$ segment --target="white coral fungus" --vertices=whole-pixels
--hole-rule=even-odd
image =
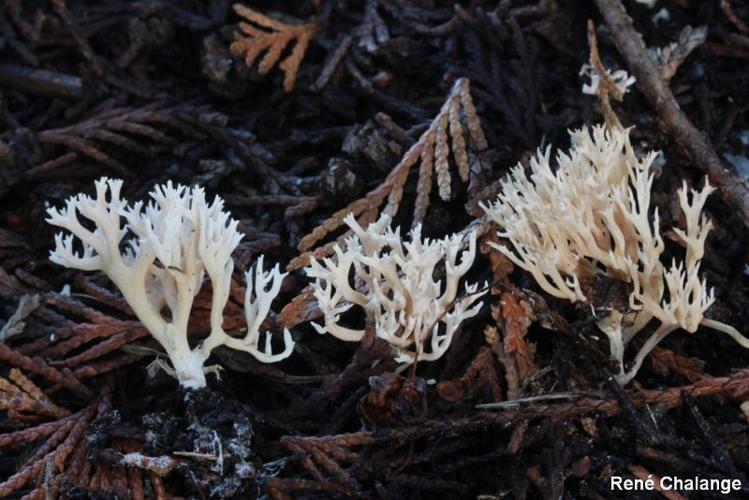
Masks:
[[[145,206],[141,201],[131,205],[120,197],[122,181],[104,177],[96,182],[96,198],[83,194],[73,195],[62,209],[49,208],[47,222],[69,231],[56,234],[56,246],[49,258],[57,264],[86,271],[101,270],[114,282],[138,318],[166,351],[182,386],[189,388],[203,387],[206,383],[203,365],[213,349],[221,345],[250,353],[262,362],[274,362],[289,357],[294,346],[288,331],[284,332],[285,349],[277,355],[271,352],[271,332],[265,332],[265,346],[260,346],[260,325],[268,314],[271,302],[278,293],[284,276],[277,266],[268,273],[262,271],[262,256],[258,259],[254,276],[248,271],[245,308],[248,330],[243,338],[230,337],[223,329],[223,311],[228,300],[234,263],[231,255],[243,236],[237,229],[238,224],[223,208],[223,200],[217,197],[209,204],[201,187],[174,186],[171,182],[155,187],[150,194],[152,201]],[[201,288],[206,273],[212,284],[211,332],[201,345],[191,350],[188,340],[188,322],[194,298]],[[82,225],[79,216],[86,220]]]
[[[686,184],[679,190],[679,201],[686,220],[686,230],[673,229],[686,247],[686,261],[666,267],[659,261],[665,246],[660,235],[657,209],[650,215],[650,191],[653,179],[650,167],[657,154],[652,152],[639,159],[634,152],[626,129],[595,126],[591,133],[584,129],[570,132],[572,144],[569,152],[557,154],[558,169],[552,171],[549,147],[531,160],[529,174],[518,164],[502,182],[502,192],[494,203],[481,207],[501,229],[498,234],[509,241],[511,248],[501,245],[493,245],[520,267],[531,273],[542,289],[554,296],[575,302],[588,300],[582,291],[581,280],[601,275],[631,283],[630,311],[620,311],[600,320],[599,327],[609,337],[612,357],[620,364],[619,382],[625,384],[635,375],[648,353],[669,333],[680,328],[693,334],[701,324],[727,333],[743,346],[749,348],[749,342],[735,328],[703,317],[714,300],[713,293],[700,278],[699,271],[706,238],[713,224],[701,213],[708,196],[714,188],[706,181],[702,191],[688,190]],[[662,323],[639,351],[629,372],[624,372],[624,346],[654,318]]]
[[[422,239],[420,224],[410,232],[410,241],[403,242],[398,230],[390,229],[390,216],[384,215],[363,230],[350,213],[344,221],[355,233],[346,240],[344,248],[335,246],[335,259],[327,258],[321,263],[313,259],[305,270],[308,276],[315,279],[314,292],[324,316],[324,325],[312,324],[321,333],[327,332],[345,341],[360,341],[365,331],[347,328],[339,324],[340,316],[355,305],[363,308],[378,337],[393,345],[396,350],[396,362],[411,363],[417,360],[437,360],[448,348],[454,334],[464,320],[477,315],[482,303],[473,304],[484,292],[477,292],[478,284],[466,285],[464,295],[456,299],[460,278],[468,271],[474,260],[476,249],[476,236],[473,232],[468,235],[468,248],[458,255],[464,244],[464,236],[454,235],[441,240]],[[443,260],[445,279],[435,279],[435,269]]]
[[[615,86],[620,95],[623,96],[636,81],[635,77],[630,75],[624,70],[616,70],[612,72],[606,68],[605,70],[607,75],[610,80]],[[592,65],[587,63],[582,65],[578,75],[588,77],[591,83],[583,83],[582,92],[589,95],[598,95],[601,76],[594,69]]]

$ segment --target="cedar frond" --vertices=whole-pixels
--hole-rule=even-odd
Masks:
[[[319,26],[313,22],[301,25],[289,25],[270,18],[254,10],[236,3],[233,8],[238,15],[246,19],[249,23],[243,22],[239,25],[241,32],[235,32],[235,41],[231,44],[230,51],[235,56],[245,55],[245,63],[248,67],[252,65],[261,53],[265,52],[265,56],[260,61],[258,65],[258,71],[260,75],[265,75],[277,64],[284,50],[293,39],[296,43],[289,56],[280,63],[279,67],[284,73],[283,87],[287,93],[292,91],[296,80],[299,67],[311,40],[319,30]]]
[[[34,167],[26,174],[32,176],[44,173],[60,160],[66,163],[75,160],[79,156],[89,158],[104,165],[117,174],[127,177],[134,177],[135,173],[111,156],[109,149],[115,149],[150,159],[158,149],[173,148],[179,144],[178,140],[162,130],[168,128],[181,131],[186,135],[196,135],[194,128],[189,126],[189,120],[193,114],[201,112],[202,108],[189,106],[164,107],[158,102],[138,108],[124,107],[106,110],[78,123],[59,128],[44,130],[37,134],[38,140],[43,143],[66,148],[70,159],[59,158]]]
[[[0,434],[0,450],[19,447],[39,441],[40,445],[36,449],[18,468],[13,474],[0,481],[0,498],[5,498],[28,485],[36,485],[24,498],[58,498],[65,480],[77,477],[87,460],[87,446],[86,435],[93,420],[110,412],[111,406],[113,379],[109,379],[100,389],[100,394],[85,407],[73,414],[65,409],[57,407],[53,414],[48,412],[50,407],[47,403],[35,401],[26,389],[33,393],[39,389],[33,389],[25,377],[18,371],[13,374],[15,383],[26,387],[22,391],[20,387],[14,397],[37,407],[20,410],[42,415],[37,410],[44,408],[48,416],[56,416],[56,420],[37,424],[34,426],[8,433]],[[25,416],[16,412],[15,416]],[[9,417],[13,410],[9,410]]]
[[[387,197],[387,204],[381,212],[392,216],[396,214],[403,196],[403,189],[411,169],[416,164],[420,165],[412,227],[423,221],[430,203],[429,198],[432,188],[432,174],[435,170],[440,198],[446,201],[451,199],[451,188],[450,157],[451,153],[461,179],[465,182],[469,180],[470,170],[467,148],[469,142],[477,153],[487,149],[487,142],[470,94],[470,80],[460,77],[454,84],[440,111],[416,143],[409,149],[383,182],[373,190],[334,214],[302,239],[298,246],[299,251],[303,253],[288,264],[287,270],[298,269],[308,264],[310,255],[319,258],[331,254],[335,241],[315,249],[317,244],[331,233],[344,225],[344,219],[350,212],[363,228],[379,216],[381,206]],[[348,231],[339,240],[348,236]]]
[[[37,385],[16,368],[12,368],[7,379],[0,377],[0,409],[7,410],[11,418],[17,420],[35,420],[39,417],[48,417],[63,418],[71,414],[68,410],[58,406],[47,397]]]

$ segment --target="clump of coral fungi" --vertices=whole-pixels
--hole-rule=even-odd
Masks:
[[[264,348],[260,346],[260,326],[270,310],[271,301],[278,295],[283,277],[277,266],[269,273],[262,272],[262,257],[258,259],[254,278],[248,271],[245,307],[248,330],[243,338],[232,337],[223,330],[223,311],[228,301],[234,264],[231,255],[243,236],[237,229],[238,223],[223,208],[223,200],[217,197],[209,204],[201,187],[174,186],[171,182],[155,187],[150,194],[152,201],[144,207],[142,201],[131,205],[120,197],[122,180],[102,178],[96,182],[96,198],[81,194],[69,198],[64,209],[49,208],[47,222],[70,232],[56,234],[56,248],[49,254],[52,261],[63,266],[88,271],[99,270],[106,274],[118,288],[140,321],[165,350],[182,386],[196,389],[206,385],[203,365],[214,348],[222,345],[247,352],[266,363],[278,361],[291,355],[293,344],[289,331],[284,332],[284,351],[272,354],[271,334],[266,331]],[[212,284],[211,332],[201,345],[190,349],[187,329],[194,298],[198,294],[206,273]]]
[[[461,252],[465,237],[458,235],[449,236],[441,240],[422,239],[420,224],[410,232],[410,241],[403,243],[398,229],[392,230],[389,225],[391,217],[384,215],[364,230],[351,214],[344,220],[355,234],[345,240],[345,247],[335,246],[335,260],[326,257],[321,264],[312,258],[309,267],[305,269],[308,276],[316,279],[314,286],[315,296],[324,315],[324,325],[312,324],[320,333],[327,332],[345,341],[359,341],[364,336],[364,332],[339,325],[340,315],[355,305],[360,306],[373,326],[377,336],[394,346],[397,352],[396,361],[406,363],[422,360],[429,361],[438,359],[449,347],[453,336],[462,322],[478,313],[482,303],[473,304],[484,292],[477,292],[477,284],[465,285],[465,294],[457,299],[460,279],[470,268],[475,258],[476,244],[475,232],[468,235],[468,248]],[[435,268],[444,261],[445,279],[435,279]],[[424,349],[428,341],[429,349]]]
[[[550,147],[531,160],[529,174],[518,164],[502,182],[502,192],[494,203],[481,207],[501,229],[497,234],[508,240],[510,246],[498,245],[494,246],[520,267],[531,273],[541,288],[553,296],[576,302],[588,300],[581,289],[581,280],[599,274],[631,284],[630,311],[615,311],[598,322],[599,327],[609,338],[611,355],[619,364],[618,382],[625,384],[632,379],[651,350],[672,331],[680,328],[692,333],[701,325],[724,332],[749,349],[749,342],[733,327],[703,317],[714,300],[713,292],[698,275],[706,238],[713,224],[702,213],[706,199],[713,189],[707,181],[701,191],[688,190],[686,184],[679,190],[679,201],[686,220],[686,229],[673,229],[687,249],[684,262],[674,262],[668,268],[659,260],[665,247],[660,232],[657,209],[650,213],[650,193],[653,177],[650,168],[657,154],[652,152],[640,158],[634,153],[627,129],[598,125],[590,132],[585,129],[570,132],[572,145],[569,151],[557,153],[557,170],[551,168]],[[661,323],[649,337],[637,354],[629,371],[624,370],[624,348],[636,334],[645,328],[653,318]]]

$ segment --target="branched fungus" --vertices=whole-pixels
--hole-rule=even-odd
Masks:
[[[243,236],[237,229],[238,224],[223,208],[223,200],[217,197],[209,204],[201,187],[174,186],[171,182],[155,187],[150,194],[152,201],[145,206],[141,201],[131,205],[120,197],[122,180],[103,178],[97,181],[95,198],[80,194],[70,197],[63,209],[50,208],[48,222],[69,232],[56,234],[56,247],[49,256],[52,261],[63,266],[88,271],[102,271],[112,280],[141,322],[166,351],[181,384],[188,388],[205,387],[204,363],[214,348],[223,345],[250,353],[263,362],[274,362],[289,357],[294,346],[288,331],[284,332],[285,349],[279,354],[272,354],[270,332],[265,332],[265,344],[261,347],[260,325],[269,312],[271,300],[278,294],[284,276],[277,266],[270,272],[262,272],[262,257],[258,259],[254,276],[248,271],[245,308],[248,330],[243,338],[230,337],[223,329],[223,311],[228,301],[234,264],[231,255]],[[212,284],[211,332],[198,347],[190,348],[187,327],[194,298],[201,288],[206,273]]]
[[[631,284],[630,311],[616,311],[598,322],[600,329],[609,337],[611,355],[620,365],[619,382],[625,385],[637,373],[644,359],[655,346],[672,331],[680,328],[692,333],[701,325],[727,333],[744,347],[749,347],[749,342],[733,327],[703,317],[714,300],[713,293],[698,275],[706,237],[713,224],[701,213],[706,200],[713,189],[707,182],[701,191],[688,190],[686,184],[679,190],[680,205],[686,220],[686,230],[673,230],[686,246],[686,257],[683,263],[674,263],[667,269],[659,260],[665,247],[660,235],[657,209],[650,213],[650,190],[653,180],[650,167],[657,154],[652,152],[639,159],[630,142],[628,130],[617,127],[594,126],[591,134],[584,129],[571,132],[572,145],[570,151],[557,155],[558,169],[552,170],[549,147],[530,161],[530,175],[519,164],[502,183],[502,192],[494,203],[482,208],[501,229],[499,235],[508,240],[510,246],[493,245],[517,265],[531,273],[541,288],[551,295],[575,302],[587,302],[580,281],[600,274]],[[627,343],[655,317],[661,324],[640,349],[629,372],[624,370],[624,349]]]
[[[327,332],[345,341],[359,341],[364,335],[364,331],[344,327],[339,324],[340,316],[354,305],[364,308],[367,318],[373,325],[377,336],[395,347],[397,362],[410,363],[418,360],[435,361],[447,350],[455,333],[462,322],[478,313],[482,303],[473,304],[484,292],[477,292],[478,284],[466,285],[463,296],[457,298],[460,278],[468,271],[474,260],[476,248],[476,234],[471,232],[468,237],[468,248],[458,255],[463,246],[463,237],[457,234],[441,240],[422,239],[420,224],[410,232],[410,241],[403,243],[398,229],[392,230],[389,225],[391,217],[384,215],[364,231],[350,214],[345,221],[355,234],[346,240],[344,248],[335,246],[335,258],[325,258],[321,263],[312,258],[306,271],[308,276],[316,280],[314,284],[315,295],[324,314],[324,325],[312,324],[321,333]],[[435,269],[443,260],[445,279],[435,279]]]

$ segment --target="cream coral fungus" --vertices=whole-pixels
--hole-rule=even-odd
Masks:
[[[616,91],[622,95],[626,94],[629,89],[636,81],[635,77],[631,76],[624,70],[616,70],[612,72],[606,68],[606,77],[614,84]],[[596,72],[591,64],[584,64],[579,71],[579,75],[590,78],[590,83],[584,83],[582,87],[582,93],[590,95],[598,95],[601,76]]]
[[[209,204],[202,188],[174,185],[170,182],[155,187],[150,194],[152,201],[145,206],[141,201],[131,205],[120,197],[122,180],[103,178],[97,181],[95,198],[80,194],[70,197],[63,209],[49,208],[47,222],[68,231],[56,234],[56,246],[49,258],[57,264],[86,271],[102,271],[112,280],[139,319],[166,351],[181,384],[189,389],[206,385],[203,365],[213,349],[221,345],[248,352],[262,362],[274,362],[290,356],[293,346],[289,331],[284,332],[285,349],[276,355],[271,352],[271,332],[265,332],[264,347],[260,343],[260,325],[269,312],[271,300],[278,294],[284,276],[277,266],[268,273],[262,271],[262,256],[257,262],[254,275],[248,271],[245,310],[249,329],[243,338],[230,337],[223,329],[223,311],[228,300],[234,263],[231,255],[243,236],[237,229],[238,224],[223,208],[223,200],[217,197]],[[212,284],[211,332],[198,347],[190,349],[187,328],[194,297],[200,291],[206,273]]]
[[[354,234],[345,241],[345,247],[335,246],[335,259],[327,258],[321,263],[312,258],[306,271],[308,276],[316,280],[314,284],[315,295],[324,314],[324,325],[312,324],[321,333],[327,332],[345,341],[359,341],[364,335],[364,330],[350,329],[339,324],[340,316],[355,305],[363,308],[378,337],[395,346],[397,362],[411,363],[417,360],[436,360],[447,350],[455,333],[462,322],[478,313],[482,303],[473,304],[484,292],[477,292],[477,284],[466,285],[464,295],[458,297],[460,279],[468,271],[474,260],[476,248],[476,234],[468,234],[468,248],[461,252],[465,239],[459,235],[449,236],[441,240],[422,239],[420,224],[410,232],[410,241],[403,242],[398,229],[392,230],[389,225],[391,217],[384,215],[363,230],[350,214],[345,221]],[[444,280],[435,279],[436,267],[444,262]]]
[[[701,324],[727,333],[744,347],[749,347],[749,342],[734,328],[703,316],[713,302],[713,293],[698,275],[706,237],[713,224],[701,213],[712,188],[706,181],[702,191],[688,190],[686,184],[679,190],[679,201],[686,220],[686,230],[674,229],[686,248],[686,260],[666,268],[660,260],[665,245],[660,235],[658,211],[650,209],[650,191],[653,179],[650,167],[657,154],[652,152],[640,157],[635,154],[627,130],[617,127],[594,126],[591,133],[584,129],[570,132],[572,143],[570,151],[557,153],[557,170],[552,170],[549,147],[531,160],[529,175],[520,164],[512,169],[508,178],[502,181],[502,192],[494,203],[481,207],[501,229],[498,234],[508,240],[510,246],[494,245],[518,266],[530,272],[543,290],[554,296],[576,302],[586,302],[580,281],[599,275],[631,284],[630,311],[617,311],[599,321],[599,328],[609,337],[612,358],[619,362],[621,370],[618,376],[620,383],[627,383],[637,372],[648,353],[669,333],[680,328],[693,334]],[[626,344],[654,318],[660,322],[659,328],[651,335],[637,354],[630,370],[624,371],[624,349]]]

